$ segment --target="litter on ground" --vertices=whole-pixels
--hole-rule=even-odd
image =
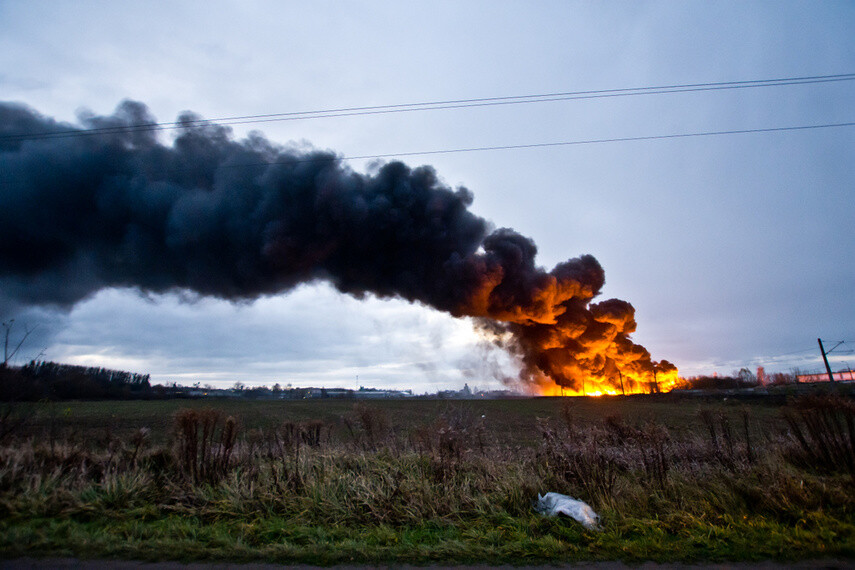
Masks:
[[[544,495],[538,494],[538,499],[535,508],[537,512],[546,516],[553,516],[564,515],[572,518],[580,523],[586,528],[592,530],[599,530],[599,515],[586,503],[569,496],[553,492],[549,492]]]

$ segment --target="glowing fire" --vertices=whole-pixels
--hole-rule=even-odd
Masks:
[[[533,386],[533,390],[537,395],[546,396],[590,396],[594,397],[624,395],[648,393],[665,393],[681,386],[683,381],[679,377],[678,370],[674,368],[640,376],[619,375],[615,378],[592,377],[590,376],[579,382],[581,388],[562,386],[545,376],[538,383]]]
[[[537,387],[538,394],[542,396],[592,396],[615,395],[621,395],[622,393],[619,388],[617,391],[610,388],[602,388],[598,387],[589,391],[581,391],[571,388],[562,387],[556,384],[550,385],[542,385]]]

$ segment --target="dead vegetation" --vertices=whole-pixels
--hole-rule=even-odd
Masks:
[[[382,409],[360,404],[336,421],[284,420],[274,428],[243,430],[238,420],[214,409],[182,409],[174,415],[170,442],[156,444],[145,426],[122,438],[107,431],[97,441],[68,434],[45,441],[22,432],[0,446],[0,514],[3,518],[115,516],[117,512],[144,512],[156,517],[178,512],[200,517],[256,516],[262,512],[313,525],[414,525],[429,521],[457,521],[480,517],[531,517],[531,500],[540,492],[557,491],[585,500],[602,514],[606,525],[636,518],[687,516],[698,520],[759,515],[782,521],[802,520],[812,510],[851,513],[855,502],[852,484],[852,402],[816,399],[795,401],[784,413],[786,429],[766,433],[760,446],[747,409],[731,413],[700,411],[696,430],[678,434],[660,422],[649,421],[632,424],[614,415],[597,422],[577,420],[570,405],[561,417],[531,423],[541,442],[527,447],[503,445],[486,429],[483,418],[464,405],[450,406],[429,423],[399,426]]]

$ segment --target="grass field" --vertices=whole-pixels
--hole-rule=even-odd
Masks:
[[[393,400],[359,403],[349,400],[259,401],[56,402],[14,407],[5,422],[27,420],[0,440],[0,551],[5,558],[29,555],[189,560],[275,561],[293,563],[484,562],[519,563],[585,560],[666,561],[855,558],[855,433],[852,401],[814,398],[784,408],[762,400],[747,402],[666,397],[631,397],[463,401]],[[586,500],[602,516],[601,530],[587,530],[571,519],[540,517],[532,507],[533,499],[550,490]]]

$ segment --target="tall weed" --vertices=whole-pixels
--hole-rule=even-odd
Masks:
[[[784,416],[795,444],[788,448],[786,458],[795,465],[805,469],[826,473],[848,473],[855,482],[855,404],[852,400],[832,395],[824,396],[807,396],[797,399],[784,412]]]
[[[178,463],[185,476],[193,483],[205,482],[211,484],[218,482],[230,469],[233,450],[237,439],[237,424],[234,417],[225,417],[221,411],[209,408],[199,410],[193,409],[180,409],[175,415],[176,442]]]

